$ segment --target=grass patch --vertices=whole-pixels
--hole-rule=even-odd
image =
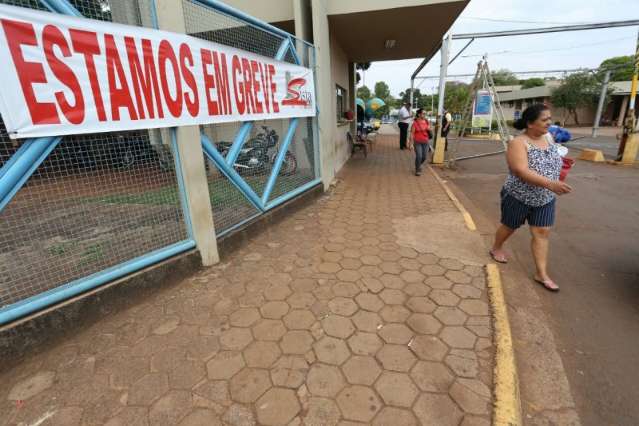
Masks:
[[[79,263],[81,265],[86,265],[90,263],[93,263],[100,260],[104,258],[104,250],[101,244],[94,244],[87,247],[83,253],[81,259]]]
[[[77,242],[71,241],[56,243],[48,248],[49,254],[56,256],[62,256],[73,250],[77,246]]]

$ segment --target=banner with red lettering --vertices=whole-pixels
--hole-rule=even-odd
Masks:
[[[0,4],[0,56],[3,60],[3,72],[0,78],[0,113],[11,138],[36,137],[254,120],[315,116],[314,72],[310,69],[181,34],[66,16]]]

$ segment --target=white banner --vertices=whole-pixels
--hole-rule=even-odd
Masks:
[[[254,120],[315,116],[316,111],[313,73],[310,69],[181,34],[72,17],[4,5],[0,5],[0,56],[5,64],[0,84],[0,112],[11,138],[36,137]]]

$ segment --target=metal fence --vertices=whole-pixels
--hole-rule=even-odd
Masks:
[[[169,130],[148,130],[73,136],[27,141],[10,140],[3,125],[0,129],[0,179],[18,162],[32,155],[34,165],[13,188],[0,194],[0,324],[4,323],[194,247],[179,170],[173,155],[177,148]],[[293,119],[201,126],[212,209],[218,238],[318,182],[319,173],[316,118]],[[314,47],[249,18],[234,14],[217,2],[182,0],[186,30],[190,35],[278,59],[314,68]],[[152,0],[72,0],[68,1],[0,0],[5,4],[44,10],[44,4],[59,3],[70,5],[84,17],[146,27],[157,27]],[[250,154],[242,153],[251,147],[262,149],[267,154],[255,168]],[[33,154],[35,144],[41,144],[43,148]]]

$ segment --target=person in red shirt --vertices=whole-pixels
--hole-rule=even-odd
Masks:
[[[426,118],[424,110],[421,108],[417,110],[416,115],[411,127],[409,142],[409,149],[414,147],[416,156],[415,161],[415,175],[420,176],[423,163],[426,161],[429,148],[429,143],[431,131],[430,130],[430,124]]]

